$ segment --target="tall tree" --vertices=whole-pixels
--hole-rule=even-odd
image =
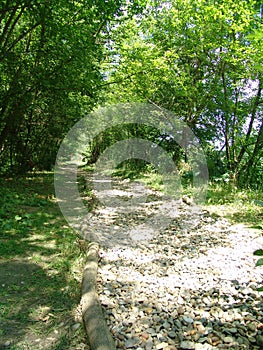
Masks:
[[[100,64],[102,57],[103,37],[111,20],[118,21],[124,10],[125,1],[120,0],[116,1],[110,0],[106,2],[85,0],[74,1],[68,0],[56,0],[42,1],[38,0],[6,1],[1,0],[0,9],[0,156],[2,167],[15,167],[29,169],[35,166],[42,168],[49,168],[54,161],[58,144],[67,130],[90,109],[96,104],[98,88],[102,79],[100,71]]]
[[[107,97],[113,100],[145,100],[169,109],[186,122],[199,136],[205,145],[211,143],[224,151],[227,166],[230,176],[237,181],[243,182],[242,173],[252,161],[259,159],[260,151],[258,136],[260,139],[262,115],[262,71],[257,69],[263,49],[262,40],[253,33],[262,31],[262,8],[257,1],[251,0],[247,1],[176,0],[172,1],[156,1],[148,2],[148,7],[143,16],[134,16],[133,19],[113,29],[109,52],[112,58],[107,68],[109,93]]]

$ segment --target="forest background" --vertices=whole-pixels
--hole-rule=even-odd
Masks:
[[[98,107],[123,102],[147,102],[167,109],[187,124],[199,139],[206,154],[210,178],[217,181],[230,182],[239,187],[261,189],[263,185],[263,167],[262,66],[262,24],[263,8],[260,1],[226,1],[206,0],[146,1],[142,0],[128,1],[40,1],[34,0],[16,1],[1,1],[0,16],[0,145],[1,173],[20,173],[33,170],[52,170],[58,149],[65,135],[76,122]],[[146,127],[139,130],[133,125],[124,127],[121,138],[142,136],[160,145],[172,156],[183,175],[191,177],[191,171],[185,162],[185,158],[174,140]],[[87,163],[95,163],[100,153],[120,137],[120,131],[115,128],[96,138],[87,153]],[[146,166],[137,162],[136,167]]]

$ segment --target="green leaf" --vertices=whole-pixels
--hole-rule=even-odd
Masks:
[[[21,221],[22,219],[22,217],[18,215],[16,215],[15,218],[16,221]]]
[[[254,203],[258,205],[263,207],[263,201],[258,200],[254,200]]]
[[[259,249],[255,251],[254,252],[253,254],[257,256],[263,256],[263,249]]]
[[[259,288],[255,289],[260,292],[263,292],[263,287],[261,287]]]
[[[263,258],[261,258],[256,262],[256,266],[262,266],[263,264]]]
[[[259,64],[256,64],[255,67],[258,71],[263,72],[263,66]]]

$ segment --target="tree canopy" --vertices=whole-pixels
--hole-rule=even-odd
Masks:
[[[103,56],[103,37],[111,20],[118,21],[122,16],[124,9],[122,1],[107,1],[107,2],[83,0],[79,1],[62,0],[40,1],[32,0],[16,1],[1,1],[0,16],[0,142],[2,170],[9,167],[27,170],[36,166],[41,169],[50,168],[54,162],[57,148],[64,135],[76,121],[95,106],[98,100],[98,91],[102,76],[100,64]],[[130,4],[130,11],[137,7]]]
[[[109,51],[111,55],[109,87],[113,101],[124,100],[145,100],[173,111],[177,116],[185,121],[201,139],[210,156],[223,159],[226,169],[221,169],[241,183],[253,181],[262,174],[262,139],[263,135],[262,100],[262,7],[257,1],[195,1],[178,0],[169,2],[157,1],[149,5],[142,16],[135,16],[124,24],[113,28],[112,35],[115,39]]]
[[[0,135],[2,172],[9,169],[27,170],[36,167],[42,169],[51,168],[59,145],[65,134],[84,115],[98,106],[122,102],[145,101],[166,108],[188,124],[200,139],[207,153],[210,175],[215,177],[225,174],[240,185],[261,185],[263,177],[262,170],[263,163],[262,70],[262,22],[263,8],[259,1],[253,0],[244,1],[228,0],[116,1],[38,1],[32,0],[16,1],[2,1],[0,12],[0,102]],[[94,142],[89,163],[95,161],[99,151],[113,143],[119,131],[111,130],[110,135],[102,135]],[[160,135],[146,128],[137,132],[152,140],[160,140]],[[178,156],[178,147],[171,142],[161,143],[172,153]],[[134,126],[130,126],[123,134],[135,135]]]

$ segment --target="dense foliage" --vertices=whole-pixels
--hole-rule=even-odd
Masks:
[[[99,1],[82,0],[78,1],[64,0],[39,1],[33,0],[16,1],[12,0],[5,1],[1,0],[0,13],[0,143],[2,171],[8,168],[20,171],[34,168],[49,169],[54,163],[58,145],[67,131],[88,111],[92,109],[97,103],[97,95],[102,78],[100,65],[103,56],[104,36],[111,20],[117,20],[122,17],[122,1],[110,1],[106,3]],[[137,6],[130,6],[130,12]]]
[[[113,28],[112,33],[113,39],[109,52],[111,56],[109,87],[111,99],[115,102],[122,100],[145,100],[172,111],[192,128],[202,141],[203,145],[207,152],[210,174],[215,177],[224,174],[227,179],[243,184],[260,184],[262,180],[262,151],[263,133],[262,100],[262,7],[257,1],[195,1],[178,0],[169,2],[157,1],[147,7],[142,16],[133,18],[122,25]]]
[[[1,2],[0,19],[0,147],[1,170],[49,169],[54,164],[57,148],[66,133],[77,120],[99,105],[131,101],[145,101],[166,108],[188,124],[200,139],[207,154],[210,177],[232,181],[242,186],[260,187],[263,179],[262,168],[263,164],[262,65],[263,42],[262,37],[262,6],[258,0],[239,1],[235,0],[199,0],[109,1],[105,2],[85,0],[76,1],[64,0],[55,1],[10,0]],[[100,152],[121,137],[138,135],[160,144],[178,161],[181,155],[177,145],[168,138],[161,138],[159,133],[146,127],[136,131],[133,124],[120,133],[113,129],[97,138],[89,151],[88,163],[95,162]]]

